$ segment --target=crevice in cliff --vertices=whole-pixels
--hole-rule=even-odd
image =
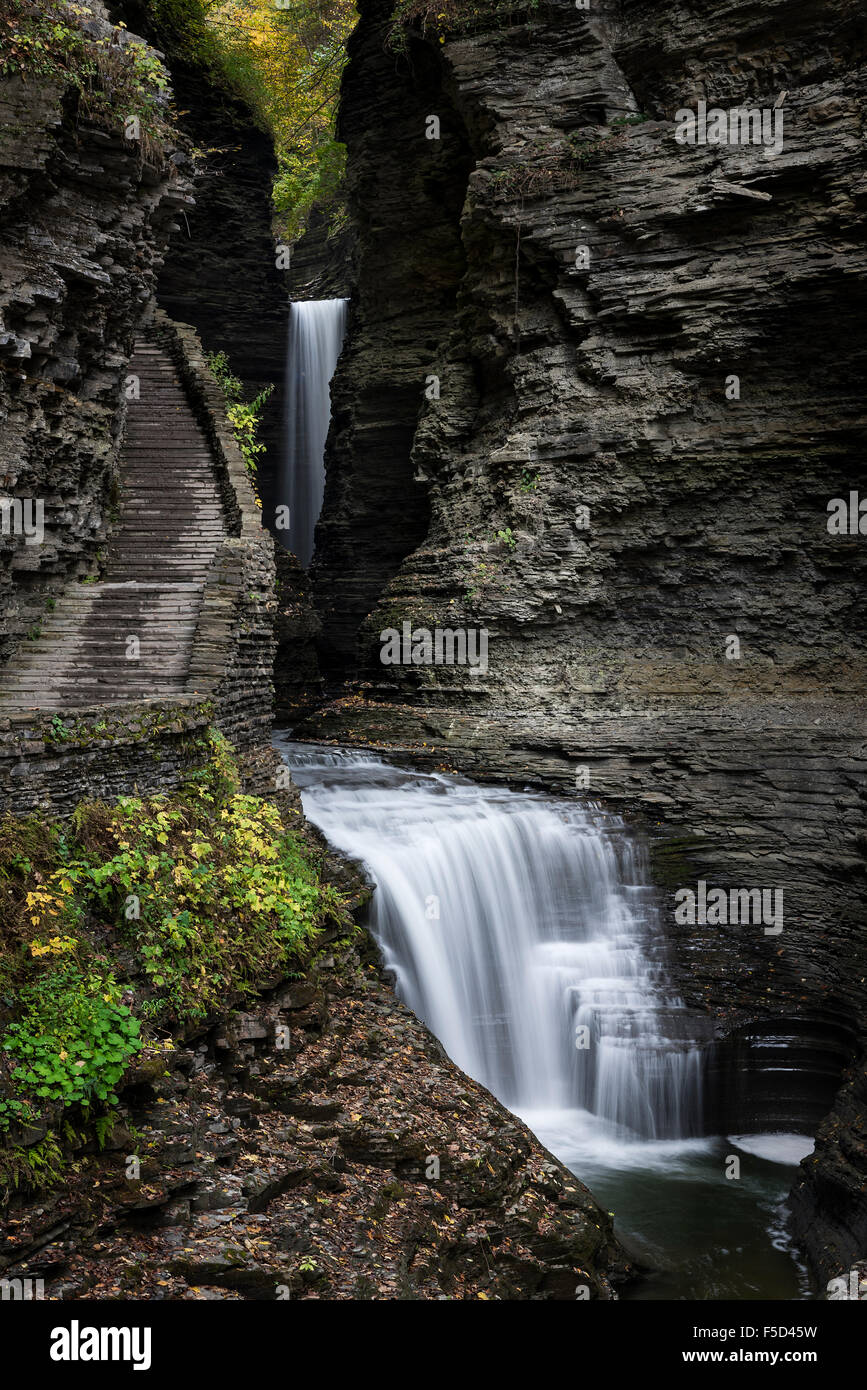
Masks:
[[[411,452],[427,383],[438,373],[438,351],[451,326],[465,263],[460,233],[460,216],[472,160],[466,129],[443,87],[441,58],[426,44],[411,39],[405,56],[394,55],[384,46],[389,6],[369,7],[350,43],[350,65],[345,78],[338,136],[346,142],[348,158],[347,195],[359,248],[348,334],[332,385],[333,415],[326,455],[326,485],[312,572],[316,606],[322,623],[319,659],[331,678],[339,679],[356,673],[358,630],[403,561],[427,535],[430,515],[427,489],[417,470]],[[438,138],[426,139],[426,122],[434,114],[439,122]]]

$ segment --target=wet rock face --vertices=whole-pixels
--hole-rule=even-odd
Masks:
[[[846,3],[714,6],[712,15],[678,1],[595,5],[585,14],[566,4],[435,45],[440,84],[426,104],[443,118],[438,160],[472,165],[458,220],[460,279],[430,367],[405,349],[405,332],[425,319],[429,285],[405,280],[379,301],[364,266],[407,259],[414,202],[401,197],[426,155],[414,143],[418,114],[392,75],[384,88],[391,120],[368,119],[351,159],[359,239],[357,300],[335,392],[335,430],[315,574],[324,643],[339,651],[354,699],[324,711],[307,732],[370,739],[473,772],[601,798],[649,833],[654,877],[668,897],[680,988],[714,1015],[729,1052],[723,1113],[738,1103],[751,1128],[768,1120],[768,1082],[751,1039],[772,1026],[812,1079],[774,1106],[773,1122],[814,1123],[844,1064],[862,1048],[864,1007],[865,764],[859,699],[865,676],[860,601],[867,551],[859,530],[829,531],[829,502],[867,489],[864,461],[865,189],[859,137],[866,99],[857,74],[864,27]],[[409,493],[380,496],[364,485],[391,410],[390,480],[404,478],[412,376],[418,410],[409,459],[430,516],[426,534],[372,603],[379,577],[368,497],[375,497],[381,533],[420,525],[421,511]],[[702,879],[716,886],[783,888],[786,920],[779,937],[754,926],[675,923],[674,893]],[[489,668],[381,665],[379,632],[402,625],[487,628]],[[750,106],[782,120],[783,144],[690,144],[675,140],[677,112]],[[387,5],[367,3],[344,86],[347,110],[365,112],[384,82],[374,59],[388,28]],[[835,1248],[841,1259],[859,1254],[854,1177],[836,1183]],[[407,395],[403,416],[381,388],[378,433],[361,433],[363,383],[390,377]],[[808,1249],[818,1260],[827,1188],[814,1175],[803,1188],[813,1214]],[[821,1131],[816,1172],[837,1164],[829,1131]],[[863,1183],[863,1156],[846,1140],[846,1159]],[[425,399],[426,373],[440,376],[440,399]],[[349,629],[366,602],[371,611],[351,645]],[[839,1109],[839,1133],[852,1128],[850,1105]],[[457,262],[443,256],[443,283]]]
[[[291,300],[310,300],[349,297],[355,279],[356,239],[352,225],[337,227],[336,209],[325,210],[314,206],[309,216],[303,236],[292,248],[291,263],[287,276]]]
[[[123,384],[135,331],[147,307],[175,215],[189,200],[188,186],[169,157],[158,168],[145,162],[138,144],[88,123],[71,93],[57,83],[15,77],[0,83],[0,494],[43,503],[44,541],[32,544],[7,525],[0,537],[0,660],[6,659],[18,639],[44,616],[46,600],[61,589],[67,579],[93,569],[96,550],[106,536],[114,495],[117,447],[123,419]]]
[[[275,625],[277,649],[274,664],[274,714],[278,726],[292,726],[298,718],[309,713],[322,699],[322,681],[316,656],[316,646],[321,626],[311,603],[309,578],[294,555],[278,544],[275,548],[277,576],[277,607]]]
[[[108,0],[113,20],[131,25],[163,53],[171,75],[178,128],[195,153],[194,183],[195,205],[187,209],[162,270],[157,291],[158,302],[172,318],[195,327],[207,352],[226,351],[233,373],[243,382],[249,399],[268,386],[274,388],[261,414],[260,437],[268,452],[260,457],[257,479],[266,526],[273,527],[276,479],[283,453],[284,379],[288,316],[288,283],[285,271],[278,268],[271,189],[278,166],[271,137],[258,127],[248,106],[212,82],[206,71],[193,65],[186,42],[173,25],[173,6],[153,6],[149,0]]]
[[[216,1028],[207,1038],[178,1050],[133,1078],[123,1119],[103,1155],[89,1159],[64,1192],[28,1208],[3,1252],[3,1274],[44,1277],[49,1298],[352,1299],[611,1298],[628,1266],[612,1234],[611,1218],[515,1117],[454,1066],[424,1027],[398,1003],[371,963],[342,941],[322,956],[313,970]]]
[[[790,1197],[794,1231],[808,1252],[813,1265],[825,1282],[844,1276],[857,1260],[857,1252],[867,1249],[867,1205],[864,1200],[864,1154],[867,1147],[867,1068],[860,1061],[850,1069],[829,1113],[819,1129],[815,1154],[804,1161]]]

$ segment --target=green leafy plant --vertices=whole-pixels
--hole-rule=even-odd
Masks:
[[[50,727],[52,738],[55,742],[60,742],[68,740],[71,735],[71,731],[68,725],[64,721],[59,714],[55,714],[52,718]]]
[[[66,1105],[88,1105],[95,1101],[116,1103],[113,1089],[125,1070],[129,1058],[140,1048],[140,1023],[120,1000],[121,989],[111,974],[101,974],[94,968],[83,970],[72,960],[54,969],[22,991],[18,1019],[5,1030],[0,1047],[19,1063],[12,1069],[15,1086],[43,1100],[60,1100]]]
[[[60,0],[5,0],[6,18],[0,69],[2,78],[50,78],[60,80],[77,90],[80,114],[117,134],[133,116],[139,125],[138,147],[152,163],[162,160],[162,143],[171,130],[166,101],[168,75],[155,51],[142,43],[126,41],[123,24],[115,25],[110,36],[96,37],[83,30],[81,22],[92,15],[86,5],[68,4]]]
[[[132,1058],[164,1070],[165,1028],[185,1027],[257,992],[264,984],[293,975],[326,921],[353,928],[339,892],[321,880],[316,854],[269,800],[244,794],[232,745],[213,729],[198,741],[203,761],[181,788],[163,796],[122,798],[117,804],[82,803],[63,827],[38,816],[0,819],[0,1134],[38,1120],[51,1105],[80,1106],[88,1110],[88,1128],[101,1143],[106,1126],[93,1130],[100,1111],[116,1103],[119,1083]]]
[[[507,547],[511,551],[515,550],[517,543],[517,539],[510,527],[496,531],[495,538],[498,542]]]
[[[207,355],[207,365],[221,387],[226,404],[226,413],[250,474],[255,478],[257,457],[266,449],[258,436],[263,408],[274,388],[272,383],[250,401],[245,401],[243,384],[231,371],[227,355],[223,350]]]
[[[113,810],[99,805],[79,808],[74,823],[77,834],[93,846],[87,856],[70,859],[34,897],[34,913],[49,913],[37,923],[52,932],[55,951],[64,938],[57,933],[85,907],[120,923],[160,1001],[149,1006],[148,1018],[200,1019],[219,1005],[231,989],[243,995],[253,992],[259,981],[284,967],[294,952],[315,938],[325,912],[341,915],[339,895],[323,884],[300,842],[284,828],[278,808],[269,801],[240,793],[238,770],[227,741],[215,731],[208,742],[211,759],[180,795],[121,799]]]
[[[34,1110],[28,1102],[15,1096],[0,1096],[0,1133],[8,1130],[13,1124],[20,1125],[27,1123],[34,1118]]]
[[[341,200],[341,189],[346,160],[346,147],[341,143],[327,136],[311,151],[300,153],[287,149],[282,156],[279,173],[272,190],[275,211],[281,234],[291,240],[300,236],[314,204],[330,214],[328,233],[331,237],[346,225],[347,215]]]

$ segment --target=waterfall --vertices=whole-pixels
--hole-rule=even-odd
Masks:
[[[539,1130],[603,1133],[617,1142],[693,1136],[701,1132],[703,1049],[696,1037],[702,1023],[688,1012],[667,984],[657,910],[636,845],[617,820],[572,802],[478,786],[456,777],[399,770],[368,754],[318,749],[285,743],[284,751],[302,795],[304,811],[334,845],[366,865],[376,885],[369,921],[401,998],[437,1035],[455,1062],[531,1123],[530,1114],[546,1116]]]
[[[314,529],[322,506],[325,479],[324,451],[330,420],[330,384],[341,348],[345,331],[348,299],[332,299],[317,301],[294,301],[290,308],[286,387],[286,446],[282,495],[279,500],[289,506],[289,546],[304,567],[309,565],[313,552]]]

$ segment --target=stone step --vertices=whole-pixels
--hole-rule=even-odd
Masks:
[[[13,698],[26,691],[75,692],[79,686],[106,685],[119,690],[144,689],[146,693],[154,684],[179,686],[184,682],[189,664],[185,662],[170,669],[161,667],[145,668],[135,673],[121,672],[108,669],[98,671],[94,668],[82,668],[65,676],[50,672],[41,677],[15,683],[4,698]]]
[[[53,633],[43,638],[34,639],[28,643],[30,657],[49,656],[57,652],[62,640],[64,653],[68,659],[76,653],[90,653],[102,651],[107,655],[116,648],[120,650],[131,636],[137,637],[142,647],[148,646],[151,650],[162,644],[168,650],[176,646],[184,639],[191,637],[195,630],[196,617],[183,621],[179,620],[170,624],[125,624],[105,631],[105,624],[99,624],[105,635],[70,629],[66,632]]]
[[[120,692],[142,691],[146,696],[157,686],[164,688],[182,689],[188,667],[184,665],[174,676],[158,671],[141,673],[137,678],[120,679],[116,673],[106,672],[98,675],[91,670],[68,677],[57,676],[52,672],[42,681],[17,683],[8,693],[4,693],[3,700],[16,700],[26,694],[38,696],[44,693],[77,697],[82,689],[102,687]]]
[[[206,578],[226,535],[220,485],[208,439],[189,403],[173,362],[157,341],[145,335],[137,341],[128,371],[139,378],[142,397],[129,405],[121,455],[119,516],[108,542],[102,576],[96,585],[72,584],[43,621],[39,638],[21,644],[0,692],[0,707],[55,709],[176,694],[185,688]],[[140,657],[135,663],[126,658],[126,639],[132,634],[140,640]]]

